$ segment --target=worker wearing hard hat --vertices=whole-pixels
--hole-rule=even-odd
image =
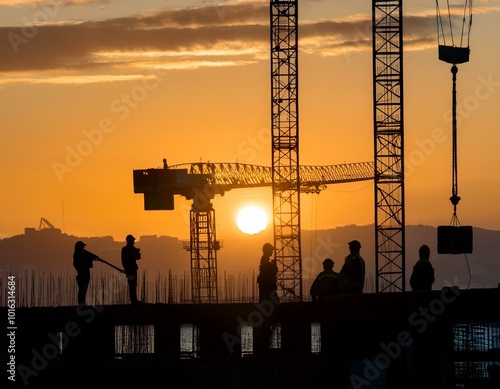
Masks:
[[[434,268],[430,262],[430,248],[426,245],[422,245],[419,249],[419,260],[415,264],[413,268],[412,274],[410,278],[410,285],[414,291],[420,290],[421,291],[428,291],[432,290],[432,286],[435,280],[434,272]]]
[[[122,265],[126,274],[127,278],[129,293],[129,299],[132,304],[139,304],[140,302],[137,297],[137,279],[138,269],[137,260],[141,259],[140,249],[134,246],[135,242],[135,237],[130,234],[126,236],[126,245],[122,248],[121,253],[121,257]]]
[[[274,249],[273,245],[269,243],[265,243],[262,248],[263,255],[262,255],[259,266],[259,274],[257,280],[259,287],[259,301],[261,302],[267,300],[273,301],[277,299],[276,290],[277,292],[277,275],[278,269],[276,264],[276,260],[271,260],[270,258],[273,253]]]
[[[340,292],[338,284],[338,278],[339,276],[337,272],[333,271],[334,261],[330,258],[326,258],[323,262],[323,271],[321,271],[313,282],[310,289],[310,294],[313,301],[324,301],[327,296],[337,294]]]
[[[342,293],[362,293],[364,287],[365,271],[365,263],[360,254],[361,245],[358,239],[348,242],[350,254],[345,259],[345,261],[339,275],[340,280],[339,285]]]
[[[86,245],[83,241],[77,241],[74,246],[73,261],[73,265],[77,272],[76,279],[78,287],[78,291],[77,300],[79,305],[85,305],[85,301],[88,288],[90,281],[90,270],[93,266],[93,261],[99,259],[98,256],[84,249]]]

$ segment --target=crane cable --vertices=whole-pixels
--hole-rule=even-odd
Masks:
[[[448,34],[445,33],[445,28],[443,24],[443,20],[439,4],[439,0],[436,0],[436,19],[437,25],[438,39],[438,43],[441,44],[441,39],[443,40],[442,44],[446,46],[446,35],[449,35],[451,42],[451,46],[456,48],[455,41],[453,31],[452,12],[450,5],[449,0],[447,0],[448,24]],[[464,5],[461,28],[460,45],[457,47],[468,47],[470,40],[470,35],[472,24],[472,0],[465,0]],[[467,37],[464,45],[464,37]]]
[[[452,195],[450,198],[454,210],[451,225],[460,225],[456,212],[458,204],[461,198],[458,195],[458,174],[457,141],[457,127],[456,110],[457,102],[456,93],[457,95],[456,86],[456,75],[458,71],[458,67],[454,64],[451,69],[452,77]]]
[[[455,44],[453,32],[452,13],[449,0],[447,0],[449,30],[448,34],[451,40],[451,46],[447,46],[446,41],[446,36],[440,12],[439,4],[439,0],[436,1],[438,44],[441,51],[441,37],[443,41],[443,49],[447,49],[442,58],[440,53],[440,59],[452,64],[451,70],[452,76],[452,189],[452,193],[450,200],[453,205],[453,214],[450,225],[454,227],[460,227],[460,223],[457,214],[457,206],[461,198],[458,196],[458,160],[457,156],[458,152],[457,137],[457,97],[456,82],[458,70],[457,64],[469,61],[468,51],[465,56],[462,49],[469,48],[470,34],[472,23],[472,0],[465,0],[462,21],[461,35],[458,48]],[[466,289],[469,289],[471,281],[471,271],[467,255],[464,253],[469,275],[469,279]],[[464,45],[464,38],[465,34],[467,42]],[[469,17],[468,26],[466,20],[467,15]]]
[[[439,57],[452,65],[451,69],[452,77],[452,188],[450,200],[453,205],[453,216],[451,221],[451,225],[460,226],[456,212],[458,204],[460,200],[458,193],[458,164],[457,151],[458,147],[457,142],[457,96],[456,83],[458,70],[457,63],[461,63],[468,60],[468,54],[466,59],[451,55],[447,55],[443,58]],[[448,15],[447,19],[449,32],[445,33],[445,29],[439,5],[439,0],[436,0],[436,4],[438,43],[441,49],[441,39],[444,46],[454,51],[464,47],[464,44],[468,49],[470,38],[470,33],[472,22],[472,0],[465,0],[462,18],[461,30],[461,34],[458,48],[455,44],[455,39],[453,31],[453,25],[452,16],[453,12],[449,0],[446,0],[447,11]],[[448,36],[451,41],[451,46],[447,46],[446,37]],[[464,36],[466,41],[464,42]]]

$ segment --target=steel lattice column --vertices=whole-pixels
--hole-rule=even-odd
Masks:
[[[278,293],[281,301],[302,301],[301,257],[300,240],[300,204],[299,147],[298,92],[298,46],[297,23],[297,1],[288,1],[272,0],[270,4],[271,28],[271,63],[272,135],[272,167],[275,256],[278,266]]]
[[[190,242],[191,270],[192,292],[192,301],[195,303],[218,303],[217,262],[217,252],[219,248],[219,243],[216,239],[215,212],[211,203],[207,210],[198,210],[193,206],[190,212],[190,225],[191,231]]]
[[[374,131],[375,163],[375,220],[376,236],[375,240],[376,250],[376,292],[405,291],[405,244],[404,179],[404,136],[403,103],[403,48],[402,25],[402,0],[372,0],[373,71]]]

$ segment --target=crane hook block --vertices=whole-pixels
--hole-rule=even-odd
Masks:
[[[458,205],[458,204],[461,199],[460,197],[456,195],[452,195],[450,198],[451,203],[455,206]]]
[[[438,226],[437,231],[437,252],[440,254],[455,254],[472,253],[473,243],[473,233],[472,226]]]

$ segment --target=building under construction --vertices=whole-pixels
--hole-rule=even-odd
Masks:
[[[270,5],[271,37],[271,101],[272,167],[253,172],[245,177],[258,178],[262,173],[266,177],[254,184],[242,181],[238,173],[249,167],[235,166],[234,181],[227,182],[229,175],[217,176],[223,166],[198,164],[189,170],[165,166],[161,169],[134,170],[134,191],[144,194],[145,210],[173,209],[173,195],[181,195],[193,200],[190,222],[191,240],[187,248],[191,257],[192,302],[127,305],[36,307],[15,307],[15,303],[0,308],[7,336],[2,349],[2,362],[7,364],[7,375],[15,378],[17,384],[33,387],[102,386],[106,385],[153,388],[314,388],[320,385],[335,388],[374,388],[395,389],[429,387],[450,388],[500,388],[500,289],[461,289],[452,287],[426,292],[405,292],[404,153],[402,3],[395,0],[372,0],[373,42],[374,164],[362,164],[370,174],[355,173],[354,180],[374,179],[375,188],[376,292],[330,296],[324,303],[304,301],[300,239],[300,193],[346,179],[346,174],[331,181],[320,172],[321,179],[308,182],[299,161],[297,1],[271,0]],[[215,211],[209,201],[226,190],[253,186],[272,186],[275,255],[278,265],[279,299],[274,301],[230,303],[220,302],[217,293],[217,252],[220,248],[215,229]],[[455,214],[459,198],[454,184],[452,195]],[[455,254],[458,242],[452,242],[447,251]],[[448,226],[462,231],[461,226]]]
[[[22,386],[62,388],[68,385],[115,385],[155,388],[312,388],[325,383],[334,388],[414,388],[418,387],[463,388],[500,388],[500,311],[498,307],[500,289],[478,289],[464,290],[450,286],[439,291],[423,292],[372,293],[332,296],[325,302],[292,302],[266,301],[258,303],[110,305],[81,307],[0,308],[1,317],[12,319],[4,328],[4,333],[12,335],[2,348],[2,363],[10,362],[9,343],[15,348],[16,382]]]

